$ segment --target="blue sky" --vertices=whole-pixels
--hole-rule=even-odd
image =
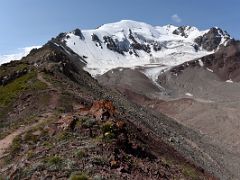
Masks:
[[[41,45],[61,32],[69,31],[78,27],[84,29],[95,28],[102,24],[127,19],[142,21],[154,25],[163,25],[167,24],[182,25],[190,25],[198,27],[200,29],[206,29],[213,26],[217,26],[227,30],[235,39],[240,39],[240,15],[239,11],[240,5],[240,0],[203,0],[199,1],[195,0],[112,0],[1,0],[0,5],[0,54],[16,53],[19,48],[36,45]]]

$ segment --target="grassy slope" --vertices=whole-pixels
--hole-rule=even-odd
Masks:
[[[110,95],[111,92],[105,92],[94,80],[88,81],[90,77],[84,72],[78,73],[78,80],[74,79],[74,68],[71,70],[71,65],[67,65],[68,71],[63,73],[48,71],[46,66],[44,67],[45,77],[54,87],[60,91],[60,97],[58,107],[52,110],[52,115],[47,118],[46,122],[35,128],[18,136],[14,141],[9,151],[9,156],[6,157],[6,165],[10,165],[10,168],[2,173],[2,178],[7,178],[11,173],[13,177],[24,178],[22,177],[30,178],[31,176],[36,178],[49,176],[53,178],[61,177],[67,180],[70,176],[77,177],[72,174],[81,174],[78,176],[86,178],[111,179],[121,179],[128,177],[132,179],[137,177],[142,178],[149,178],[149,175],[155,175],[151,178],[161,177],[167,179],[205,179],[206,177],[201,171],[182,159],[179,159],[169,152],[164,149],[166,145],[158,144],[159,148],[163,148],[163,153],[154,152],[148,143],[152,141],[144,136],[141,131],[134,125],[128,122],[128,119],[123,119],[128,128],[123,131],[128,135],[131,146],[130,151],[118,146],[119,134],[103,122],[97,120],[90,116],[79,116],[78,112],[73,108],[83,104],[88,104],[97,98],[101,98],[106,94]],[[36,74],[30,73],[12,82],[14,84],[3,87],[13,89],[8,97],[17,98],[22,92],[29,91],[41,90],[44,85],[35,84]],[[55,127],[59,117],[63,117],[67,115],[72,116],[74,115],[78,117],[78,121],[74,131],[57,130],[53,134],[49,127]],[[111,157],[115,154],[119,155],[120,163],[126,170],[130,166],[131,172],[119,172],[119,169],[111,167]],[[11,104],[8,100],[12,98],[4,98],[2,105]],[[139,148],[144,150],[144,156],[139,156]],[[89,135],[89,128],[93,128],[94,136]],[[43,53],[36,57],[33,59],[49,55]],[[137,145],[138,149],[131,150],[133,144]],[[55,67],[51,65],[51,69],[58,69],[59,62]],[[122,117],[116,117],[117,119],[110,121],[110,124]],[[111,136],[106,138],[106,133]]]
[[[47,88],[47,85],[37,79],[37,72],[35,69],[31,69],[25,74],[11,81],[5,85],[0,86],[0,137],[4,136],[7,132],[2,128],[7,128],[16,127],[22,123],[23,123],[29,120],[31,116],[31,114],[29,114],[27,118],[26,116],[23,120],[20,112],[18,116],[17,117],[17,113],[13,118],[9,118],[9,113],[14,113],[16,110],[17,105],[19,104],[18,101],[22,101],[23,100],[19,100],[22,95],[26,94],[33,95],[37,95],[37,93]],[[10,65],[6,66],[1,66],[0,69],[0,77],[3,77],[24,69],[28,69],[28,65],[25,63],[11,63]],[[24,107],[24,103],[27,103],[26,102],[22,102],[23,109]]]

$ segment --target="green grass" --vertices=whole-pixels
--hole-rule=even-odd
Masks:
[[[103,140],[106,142],[111,142],[116,136],[116,130],[113,123],[111,122],[106,122],[102,125],[101,129],[103,134]]]
[[[47,85],[44,83],[38,80],[37,79],[37,72],[33,71],[32,71],[16,79],[10,83],[5,86],[0,86],[0,107],[5,107],[12,103],[18,96],[21,92],[28,90],[42,90],[47,88]]]
[[[10,148],[10,154],[13,155],[17,153],[21,148],[21,140],[20,136],[18,136],[13,140],[12,144]]]
[[[77,151],[75,154],[78,159],[83,159],[81,158],[87,157],[87,152],[86,154],[85,150],[80,150],[82,149],[78,150]]]
[[[0,77],[2,77],[10,74],[14,72],[20,71],[24,71],[22,70],[27,69],[28,65],[24,63],[20,62],[14,62],[12,66],[6,66],[6,67],[4,66],[0,67]]]
[[[36,144],[38,140],[37,136],[33,135],[29,130],[25,135],[23,140],[24,140],[25,143],[32,144]]]
[[[198,173],[197,173],[195,169],[187,165],[182,167],[182,172],[185,176],[191,178],[189,179],[195,180],[199,179]]]
[[[103,133],[104,134],[109,132],[113,132],[114,130],[113,123],[111,122],[105,122],[102,126],[101,128]]]
[[[61,157],[57,156],[50,156],[46,158],[45,161],[45,162],[51,166],[51,165],[58,166],[62,165],[63,161],[63,159]]]
[[[59,141],[67,141],[71,139],[72,138],[74,138],[73,134],[71,132],[63,131],[61,132],[59,132],[56,136],[56,140]]]
[[[69,180],[88,180],[89,179],[87,175],[85,173],[81,172],[73,172],[70,177]]]

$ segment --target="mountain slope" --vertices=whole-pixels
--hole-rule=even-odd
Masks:
[[[117,69],[112,70],[98,77],[99,82],[104,85],[117,89],[125,95],[130,100],[144,107],[147,107],[155,112],[161,112],[168,116],[173,118],[178,122],[190,128],[211,139],[211,144],[218,147],[216,151],[212,150],[209,153],[212,158],[220,159],[222,168],[228,169],[234,176],[238,180],[240,163],[239,154],[239,106],[240,108],[239,99],[239,64],[240,56],[239,41],[232,40],[225,46],[220,48],[213,54],[192,60],[171,68],[168,70],[159,74],[156,78],[156,88],[152,88],[148,85],[152,80],[146,81],[141,80],[148,78],[139,76],[135,77],[129,75],[128,71],[134,71],[129,69],[124,69],[121,71]],[[141,73],[141,68],[133,70]],[[129,81],[132,85],[127,85]],[[221,150],[222,154],[218,154]],[[140,83],[140,89],[138,87]]]
[[[158,26],[154,27],[145,23],[127,20],[123,20],[115,23],[106,24],[94,30],[82,30],[77,29],[69,33],[61,33],[57,38],[53,39],[53,42],[66,48],[69,48],[80,56],[84,58],[87,64],[85,69],[94,76],[103,74],[104,73],[111,69],[119,67],[128,67],[145,66],[149,64],[160,64],[165,69],[171,66],[177,65],[192,59],[213,53],[216,50],[221,46],[226,44],[231,38],[227,33],[218,28],[212,28],[209,30],[201,31],[194,27],[187,26],[179,27],[168,25],[162,27]]]
[[[69,54],[61,48],[51,43],[38,50],[34,50],[24,59],[0,66],[1,76],[9,77],[0,88],[0,91],[13,86],[17,89],[9,101],[1,100],[2,105],[1,124],[5,132],[1,137],[5,139],[6,135],[13,133],[15,138],[8,150],[1,154],[0,165],[1,179],[14,178],[19,179],[28,178],[60,178],[64,179],[85,178],[93,178],[120,179],[124,178],[137,179],[157,179],[161,178],[166,179],[180,178],[189,179],[207,179],[211,177],[204,170],[195,166],[191,162],[195,156],[198,160],[197,165],[203,165],[213,172],[221,173],[220,169],[209,161],[202,151],[195,150],[189,141],[200,140],[195,132],[190,131],[164,116],[156,117],[144,109],[140,110],[138,106],[132,104],[120,94],[102,87],[87,73],[82,68],[85,63],[81,63],[82,59],[74,54]],[[7,123],[12,120],[9,124],[14,125],[10,130]],[[21,131],[17,128],[21,125],[25,127]],[[175,141],[176,138],[182,139],[180,143]],[[183,159],[182,154],[190,160]]]
[[[208,87],[217,88],[208,85],[216,81],[222,85],[225,94],[225,87],[232,89],[232,85],[222,84],[238,79],[237,73],[239,69],[233,69],[237,63],[231,54],[238,54],[238,48],[231,48],[225,51],[234,42],[227,33],[218,28],[213,28],[201,32],[197,28],[188,26],[176,27],[169,25],[161,27],[154,27],[147,24],[128,20],[123,21],[104,25],[94,30],[82,30],[77,29],[71,32],[59,34],[40,49],[35,49],[26,57],[22,60],[3,65],[0,70],[1,95],[0,117],[2,142],[10,141],[15,137],[10,148],[6,145],[0,152],[4,152],[8,149],[9,154],[2,154],[6,164],[2,164],[1,172],[4,176],[9,175],[13,177],[37,177],[39,173],[44,177],[49,175],[53,178],[60,177],[68,178],[74,170],[80,176],[88,176],[92,178],[96,175],[108,178],[138,178],[150,177],[154,179],[162,178],[169,179],[177,178],[194,179],[201,179],[212,178],[206,173],[208,172],[221,179],[233,179],[238,176],[237,169],[240,161],[229,149],[216,143],[217,139],[211,137],[209,131],[204,136],[198,127],[202,128],[206,121],[202,124],[195,121],[187,122],[184,115],[190,115],[209,113],[207,107],[218,109],[214,106],[205,106],[209,101],[209,96],[201,99],[201,95],[208,95]],[[174,160],[174,163],[164,163],[166,157]],[[204,113],[199,110],[198,105],[203,103]],[[190,105],[197,105],[197,111],[192,111]],[[76,148],[81,151],[79,156],[81,160],[77,159]],[[212,91],[213,95],[217,100],[219,96]],[[219,63],[223,57],[227,58],[223,63]],[[16,129],[25,124],[27,128]],[[211,129],[214,122],[208,120],[213,123],[207,126]],[[105,158],[100,158],[95,154],[100,154]],[[85,150],[91,152],[86,155]],[[233,85],[236,90],[238,85]],[[34,163],[34,168],[29,167]],[[99,80],[93,79],[91,75]]]

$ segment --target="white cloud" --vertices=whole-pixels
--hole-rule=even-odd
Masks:
[[[5,55],[0,55],[0,65],[4,63],[10,62],[12,60],[19,60],[23,57],[28,55],[31,50],[35,48],[39,48],[42,46],[32,46],[30,47],[20,48],[18,49],[18,53]]]
[[[173,14],[171,17],[171,18],[174,22],[178,23],[182,22],[182,20],[179,16],[178,14]]]

